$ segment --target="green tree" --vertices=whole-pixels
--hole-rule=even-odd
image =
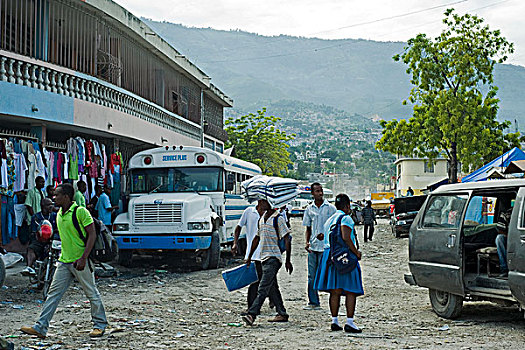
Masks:
[[[413,87],[407,100],[413,104],[413,116],[408,120],[381,121],[382,137],[376,144],[376,148],[398,155],[435,158],[445,153],[449,163],[449,182],[457,182],[458,160],[467,169],[481,165],[514,146],[518,146],[521,139],[519,133],[504,133],[511,123],[507,121],[499,123],[496,118],[499,100],[496,98],[497,88],[493,83],[493,73],[495,64],[504,62],[514,50],[513,45],[502,37],[499,30],[491,31],[482,18],[468,14],[461,16],[448,9],[445,13],[444,23],[446,27],[438,37],[433,40],[422,33],[409,40],[403,53],[392,58],[396,61],[401,61],[408,65],[407,72],[410,76]]]
[[[257,164],[262,170],[263,174],[274,176],[282,175],[286,173],[290,162],[290,156],[287,142],[293,139],[295,135],[289,135],[285,132],[278,129],[275,125],[282,119],[274,116],[266,116],[266,107],[261,110],[257,110],[257,114],[250,113],[243,116],[230,118],[225,121],[226,129],[228,136],[228,140],[226,147],[234,147],[235,154],[239,158]]]

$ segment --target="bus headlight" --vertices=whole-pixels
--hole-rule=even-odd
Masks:
[[[113,227],[113,231],[129,231],[129,224],[114,224]]]
[[[207,222],[191,222],[189,223],[188,224],[188,230],[205,230],[209,229],[209,223]]]

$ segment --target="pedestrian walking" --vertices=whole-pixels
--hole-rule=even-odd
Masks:
[[[330,236],[332,233],[332,229],[337,223],[339,218],[342,216],[340,232],[344,241],[352,252],[360,261],[361,257],[361,253],[358,249],[357,237],[353,221],[350,216],[350,198],[345,194],[340,194],[336,196],[335,203],[337,210],[327,221],[325,225],[324,246],[324,251],[320,267],[315,280],[315,288],[320,291],[330,292],[329,306],[332,318],[331,331],[339,331],[343,329],[339,324],[338,317],[341,296],[345,295],[345,303],[347,318],[344,328],[345,332],[354,333],[361,333],[361,329],[354,323],[354,317],[356,302],[356,297],[364,294],[361,272],[359,261],[352,271],[345,273],[340,272],[330,260],[331,255],[330,242]]]
[[[327,220],[336,212],[336,208],[325,199],[322,185],[316,182],[310,186],[312,195],[314,200],[305,210],[303,217],[303,224],[306,228],[305,236],[306,242],[305,248],[308,253],[308,282],[307,286],[308,304],[302,309],[309,310],[320,309],[320,304],[318,292],[314,287],[314,283],[316,276],[322,257],[324,249],[324,226]]]
[[[364,226],[363,237],[364,235],[364,242],[367,242],[368,240],[372,241],[374,230],[374,224],[378,225],[377,224],[374,211],[371,205],[372,204],[370,200],[368,200],[366,206],[362,211]]]
[[[238,251],[238,242],[241,231],[243,227],[245,228],[246,250],[244,259],[248,260],[253,240],[257,234],[258,224],[261,214],[259,205],[255,206],[251,206],[245,209],[234,231],[234,242],[232,248],[232,254],[236,255]],[[262,266],[260,258],[260,244],[253,254],[251,260],[254,262],[259,280],[251,284],[248,289],[247,301],[248,309],[250,308],[257,295],[257,291],[262,274]],[[247,311],[243,314],[247,314]]]
[[[260,255],[262,267],[262,274],[260,279],[256,297],[247,314],[241,317],[247,325],[253,325],[267,296],[274,305],[278,315],[269,321],[272,322],[287,322],[289,317],[286,311],[277,280],[277,274],[282,265],[282,257],[279,245],[279,239],[285,239],[286,243],[286,257],[285,268],[291,274],[293,270],[291,259],[291,246],[290,241],[287,236],[290,234],[290,230],[287,226],[284,218],[279,211],[271,207],[267,200],[259,200],[260,208],[264,213],[259,220],[257,234],[252,243],[248,257],[246,261],[246,265],[250,265],[254,254],[260,244]]]
[[[34,326],[24,326],[20,328],[22,332],[44,339],[47,335],[48,327],[62,297],[67,290],[72,280],[76,278],[90,302],[92,322],[95,328],[89,333],[89,337],[101,337],[104,333],[107,323],[105,312],[100,294],[95,285],[94,270],[89,255],[95,242],[96,234],[93,219],[87,210],[73,202],[74,190],[73,186],[69,184],[61,184],[56,189],[55,195],[56,203],[60,208],[57,217],[57,226],[62,243],[59,263],[54,274],[48,295],[39,318]],[[73,214],[75,214],[85,237],[87,237],[87,244],[83,242],[73,222]]]

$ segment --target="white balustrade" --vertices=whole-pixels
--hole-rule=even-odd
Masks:
[[[173,131],[184,134],[195,139],[199,139],[200,135],[199,127],[185,122],[161,108],[132,94],[127,94],[122,92],[94,79],[87,79],[79,77],[47,67],[17,59],[0,55],[0,81],[12,83],[71,97],[117,110]]]

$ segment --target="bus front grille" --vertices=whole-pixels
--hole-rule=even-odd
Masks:
[[[183,207],[181,203],[174,203],[172,204],[141,204],[135,205],[134,214],[134,224],[175,223],[182,223],[182,207]]]

